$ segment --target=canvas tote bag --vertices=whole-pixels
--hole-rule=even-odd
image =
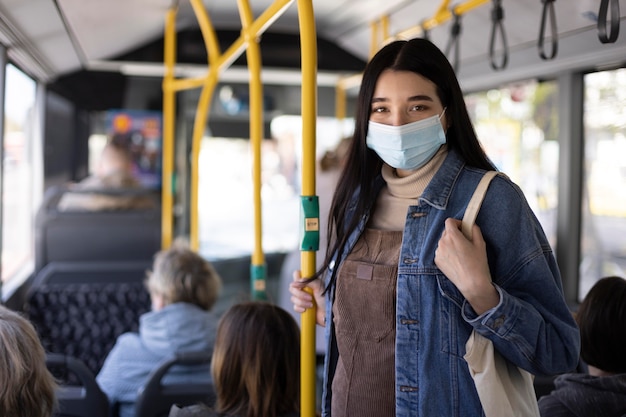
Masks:
[[[466,352],[464,356],[475,384],[486,417],[539,417],[539,412],[533,384],[533,375],[509,362],[495,350],[492,342],[473,330],[466,343]],[[468,205],[462,221],[462,233],[471,241],[471,230],[490,182],[498,173],[494,171],[488,171],[480,181]]]

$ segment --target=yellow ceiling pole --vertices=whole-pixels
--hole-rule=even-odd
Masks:
[[[372,58],[375,54],[377,51],[379,42],[378,29],[378,22],[372,22],[370,25],[371,32],[370,41],[370,48],[369,57]]]
[[[301,48],[302,92],[301,96],[302,130],[302,192],[301,201],[303,236],[301,246],[301,272],[303,277],[312,277],[316,271],[316,252],[319,247],[319,202],[316,193],[315,175],[316,159],[316,128],[317,106],[317,49],[315,19],[313,9],[312,0],[298,0],[298,14],[300,30]],[[316,378],[315,369],[315,361],[316,357],[315,344],[316,308],[310,308],[302,315],[301,350],[301,417],[315,417],[316,406],[315,385]]]
[[[207,51],[208,61],[210,66],[200,96],[195,117],[192,137],[191,162],[190,195],[190,245],[192,249],[197,251],[199,249],[198,204],[199,164],[199,154],[202,137],[205,131],[206,121],[210,107],[210,100],[218,80],[219,71],[219,67],[210,64],[215,63],[220,55],[220,52],[215,32],[201,0],[191,0],[191,4],[193,8],[200,27]]]
[[[424,21],[418,26],[412,27],[399,32],[394,36],[397,38],[408,39],[422,34],[424,30],[429,30],[444,23],[452,18],[451,8],[449,6],[449,0],[443,0],[433,17]],[[456,15],[460,16],[478,7],[490,2],[492,0],[469,0],[452,7],[452,9]]]
[[[164,41],[164,64],[165,70],[162,88],[163,88],[163,138],[162,171],[162,213],[161,244],[162,248],[168,248],[171,244],[173,237],[173,183],[172,179],[174,168],[175,105],[176,107],[175,95],[175,91],[173,87],[174,75],[174,68],[176,52],[176,29],[175,25],[177,12],[177,8],[171,8],[166,15]]]
[[[163,182],[164,186],[163,209],[163,246],[171,245],[173,230],[172,224],[173,218],[172,212],[173,200],[171,196],[174,147],[174,120],[175,92],[183,90],[202,87],[194,122],[192,142],[190,195],[190,247],[195,250],[199,248],[198,227],[198,160],[201,141],[205,129],[211,98],[221,72],[228,67],[241,55],[248,45],[248,38],[257,36],[263,33],[275,20],[279,18],[294,0],[275,0],[256,20],[248,22],[246,31],[228,49],[224,54],[221,53],[214,28],[204,7],[202,0],[190,0],[204,40],[208,58],[208,71],[204,77],[174,80],[175,64],[175,47],[176,43],[175,30],[175,9],[169,12],[166,22],[165,51],[164,65],[166,69],[163,83],[164,99],[164,155]]]
[[[254,245],[251,266],[251,294],[253,299],[267,299],[266,292],[266,268],[264,254],[262,247],[262,207],[261,194],[262,182],[261,177],[262,169],[261,146],[264,134],[263,123],[264,112],[263,105],[263,92],[261,80],[261,58],[257,35],[248,31],[253,21],[253,16],[250,5],[249,0],[238,0],[239,11],[242,23],[242,36],[247,44],[246,53],[249,73],[250,117],[250,142],[252,147],[253,163],[252,169],[253,177],[254,231]]]
[[[245,36],[240,36],[228,49],[224,54],[220,54],[219,48],[214,29],[204,7],[202,0],[190,0],[199,23],[204,40],[206,45],[210,67],[203,84],[203,88],[198,105],[193,132],[192,158],[191,198],[190,205],[191,209],[190,218],[190,240],[192,248],[197,250],[199,245],[198,232],[198,158],[201,139],[205,129],[209,108],[209,101],[217,84],[220,72],[229,67],[240,55],[247,46]],[[255,34],[261,33],[275,21],[294,0],[277,0],[266,9],[264,13],[247,28],[246,33]]]
[[[342,83],[338,82],[335,88],[335,117],[339,120],[343,120],[346,116],[346,109],[347,103],[346,96],[346,91]]]

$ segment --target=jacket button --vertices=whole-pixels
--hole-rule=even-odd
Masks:
[[[497,318],[496,318],[494,322],[494,327],[497,328],[501,327],[504,324],[505,316],[501,316]]]

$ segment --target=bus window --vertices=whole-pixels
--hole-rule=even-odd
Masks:
[[[466,102],[478,136],[486,152],[498,169],[502,171],[521,187],[531,207],[538,218],[552,246],[556,245],[556,220],[559,147],[557,137],[558,131],[557,86],[555,82],[544,82],[540,83],[529,81],[498,89],[467,95]]]
[[[206,137],[202,140],[199,158],[199,197],[200,216],[199,220],[200,252],[210,260],[241,257],[249,255],[253,249],[254,237],[254,209],[252,183],[252,157],[249,139]],[[262,184],[263,247],[266,252],[286,252],[297,246],[299,210],[299,196],[288,184],[287,179],[280,173],[279,158],[273,140],[264,140],[262,146]]]
[[[584,78],[585,87],[584,110],[584,171],[582,209],[581,256],[579,292],[579,299],[583,298],[595,282],[603,276],[614,275],[624,276],[626,272],[626,162],[624,158],[626,152],[626,69],[622,69],[586,74]]]
[[[35,181],[31,176],[33,172],[32,138],[34,122],[34,105],[36,93],[36,83],[17,68],[8,64],[6,74],[4,164],[4,170],[2,174],[3,188],[2,247],[2,272],[3,292],[9,290],[7,283],[20,275],[21,270],[33,257],[33,230],[32,217],[34,212],[33,205],[33,188]]]

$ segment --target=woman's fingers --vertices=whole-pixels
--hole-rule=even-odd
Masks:
[[[303,280],[301,277],[300,271],[295,271],[293,275],[294,279],[290,284],[289,289],[291,296],[290,300],[292,301],[294,312],[303,313],[308,309],[312,308],[317,304],[317,310],[316,319],[317,323],[323,326],[325,321],[325,303],[323,294],[323,287],[320,279],[316,279],[311,281]],[[305,288],[309,288],[312,292],[305,291]]]

